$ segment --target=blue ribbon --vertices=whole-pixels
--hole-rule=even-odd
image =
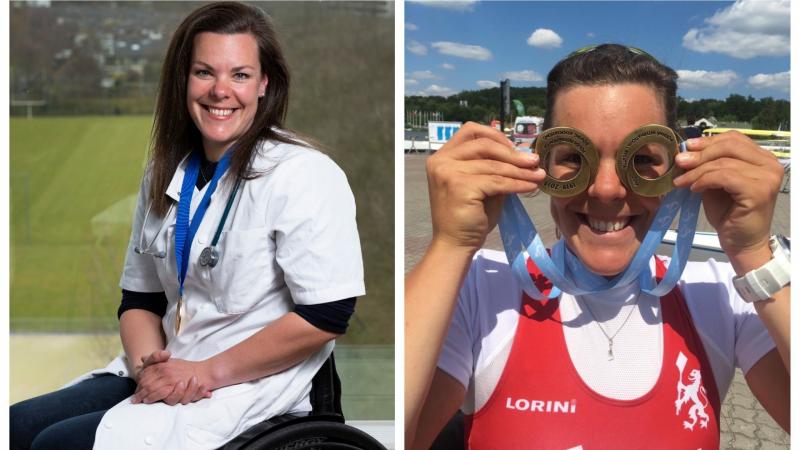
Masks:
[[[231,151],[228,151],[218,163],[213,176],[202,199],[195,212],[190,223],[189,217],[192,197],[200,170],[201,158],[199,152],[194,152],[190,155],[184,175],[177,212],[175,234],[175,250],[177,269],[179,281],[179,294],[182,298],[184,282],[188,268],[188,262],[191,246],[197,231],[210,203],[210,198],[216,189],[219,180],[230,164]]]
[[[591,272],[567,247],[563,239],[556,243],[552,250],[552,258],[548,254],[534,225],[517,195],[506,195],[499,223],[499,228],[507,258],[525,293],[532,298],[539,300],[558,297],[562,291],[575,295],[584,295],[606,291],[638,281],[641,292],[660,297],[669,292],[677,283],[686,265],[696,227],[701,199],[700,193],[693,193],[687,188],[671,190],[664,199],[643,241],[632,260],[623,272],[609,279]],[[672,260],[662,281],[655,286],[649,262],[679,210],[680,214],[677,239],[672,255]],[[554,285],[547,296],[537,288],[527,270],[527,259],[528,255],[542,273]],[[681,143],[681,151],[686,149]]]

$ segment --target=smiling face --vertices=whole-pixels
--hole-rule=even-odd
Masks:
[[[660,198],[639,196],[626,188],[617,176],[615,154],[626,136],[634,130],[646,124],[667,124],[664,108],[651,87],[641,84],[617,84],[596,86],[578,86],[565,89],[556,95],[553,112],[553,126],[575,127],[585,133],[594,144],[599,155],[598,173],[585,191],[574,197],[562,198],[551,197],[551,213],[568,246],[592,272],[607,276],[616,275],[625,269],[639,247],[660,205]]]
[[[206,157],[214,161],[219,160],[227,149],[250,128],[253,122],[260,97],[264,95],[268,81],[266,76],[262,74],[257,43],[255,37],[250,34],[223,34],[205,32],[195,35],[187,89],[187,106],[191,117],[201,134]]]

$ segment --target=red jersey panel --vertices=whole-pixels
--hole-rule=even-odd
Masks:
[[[663,358],[661,372],[653,388],[643,396],[632,400],[614,400],[593,391],[581,378],[570,360],[563,333],[558,300],[537,301],[524,296],[516,333],[502,376],[487,403],[473,415],[466,417],[466,442],[469,449],[700,449],[707,450],[719,448],[720,400],[713,374],[701,341],[695,329],[683,295],[677,287],[660,299],[663,324]],[[538,270],[529,260],[529,271],[541,289],[547,287]],[[656,257],[657,279],[661,279],[665,271],[663,263]]]

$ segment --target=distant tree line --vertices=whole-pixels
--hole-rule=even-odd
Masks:
[[[679,97],[678,112],[678,117],[684,119],[696,119],[714,117],[719,123],[749,122],[753,129],[775,129],[790,130],[790,101],[768,97],[756,99],[751,96],[744,96],[736,94],[731,94],[725,100],[705,99],[689,102]]]
[[[688,101],[679,97],[678,108],[678,118],[681,125],[687,121],[713,117],[720,123],[748,122],[755,129],[790,129],[790,101],[768,97],[757,99],[732,93],[726,100],[707,99]],[[448,97],[434,96],[405,96],[405,110],[432,111],[441,112],[447,121],[473,121],[486,123],[499,118],[500,98],[500,89],[496,87],[486,89],[462,92]],[[542,87],[511,87],[511,98],[521,101],[525,108],[525,115],[544,116],[546,89]],[[508,120],[512,122],[517,112],[512,108],[511,116]]]

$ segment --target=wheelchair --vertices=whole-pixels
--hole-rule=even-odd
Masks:
[[[387,450],[378,441],[368,434],[354,427],[346,425],[341,406],[341,383],[336,371],[334,358],[332,353],[313,378],[310,396],[312,411],[304,414],[286,414],[268,419],[248,429],[218,450],[285,450],[310,449]]]

